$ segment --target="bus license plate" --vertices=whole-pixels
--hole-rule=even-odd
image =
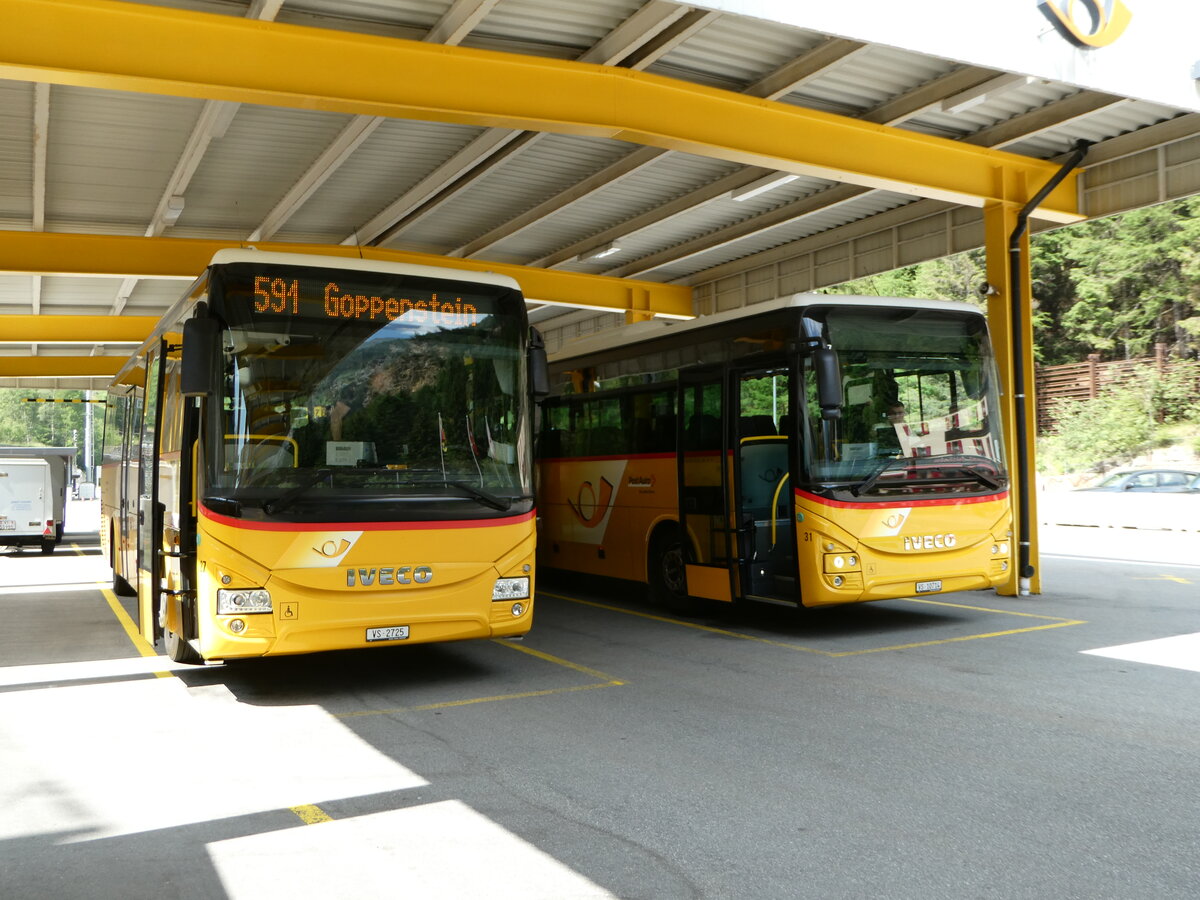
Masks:
[[[394,626],[375,628],[370,628],[366,630],[366,640],[369,642],[382,641],[393,641],[404,640],[409,637],[409,626],[405,625],[401,626]]]
[[[925,593],[942,591],[942,580],[936,580],[934,581],[929,581],[917,582],[915,586],[916,593]]]
[[[8,518],[2,518],[0,521],[0,530],[16,530],[16,521]]]

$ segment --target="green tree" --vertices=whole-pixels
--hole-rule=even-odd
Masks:
[[[1200,199],[1192,198],[1073,226],[1036,239],[1034,258],[1038,277],[1034,292],[1039,301],[1040,339],[1044,344],[1043,357],[1047,362],[1076,361],[1096,350],[1109,358],[1135,358],[1152,354],[1155,343],[1167,343],[1177,357],[1193,357],[1200,343],[1200,258]]]
[[[823,293],[843,295],[910,297],[917,296],[914,288],[917,266],[911,266],[859,278],[823,289]]]
[[[1156,343],[1167,343],[1177,358],[1195,357],[1200,349],[1200,198],[1191,198],[1035,235],[1030,242],[1035,360],[1046,365],[1081,361],[1095,351],[1110,359],[1150,356]],[[976,250],[854,280],[826,289],[828,293],[960,300],[981,305],[976,288],[986,279],[986,253]]]
[[[1155,431],[1155,423],[1148,404],[1150,386],[1146,384],[1132,384],[1110,389],[1093,401],[1060,400],[1054,406],[1056,425],[1053,433],[1043,437],[1039,443],[1038,468],[1053,473],[1085,471],[1130,458],[1149,444]]]
[[[84,398],[84,392],[20,389],[0,389],[0,446],[78,446],[82,453],[85,437],[86,403],[53,403],[29,402],[34,399],[79,400]],[[98,443],[103,422],[102,406],[97,405],[93,412],[94,440]]]

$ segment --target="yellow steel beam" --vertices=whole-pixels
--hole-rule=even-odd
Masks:
[[[106,0],[4,0],[4,28],[0,30],[0,78],[401,118],[515,128],[610,138],[974,206],[1012,200],[998,195],[996,170],[1014,171],[1033,193],[1056,172],[1052,163],[688,83],[635,70],[394,39]],[[1070,178],[1047,198],[1038,215],[1061,223],[1080,219],[1075,180]]]
[[[110,356],[44,356],[28,357],[4,356],[0,359],[0,377],[29,377],[46,378],[69,377],[112,377],[126,361],[126,357]]]
[[[200,275],[218,249],[251,246],[264,251],[309,253],[436,266],[509,275],[517,281],[527,299],[617,311],[635,309],[675,316],[691,316],[693,312],[690,287],[557,271],[475,260],[468,260],[380,248],[270,242],[251,242],[34,232],[0,231],[0,272],[48,275],[77,275],[192,279]]]
[[[33,343],[84,343],[88,344],[137,343],[143,342],[158,321],[155,317],[139,316],[81,316],[59,315],[4,315],[0,320],[0,342]]]

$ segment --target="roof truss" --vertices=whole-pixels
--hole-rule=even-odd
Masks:
[[[1052,163],[740,95],[626,69],[413,42],[100,0],[7,0],[8,26],[0,37],[0,77],[178,96],[603,137],[974,206],[1027,199],[1056,171]],[[1046,201],[1039,214],[1056,222],[1080,219],[1074,180],[1069,178]],[[1006,172],[1018,187],[1016,198],[998,187],[997,171]],[[380,71],[421,72],[422,78],[379,79]],[[170,46],[171,53],[149,55],[143,48]],[[318,60],[337,60],[337,65],[313,65]]]

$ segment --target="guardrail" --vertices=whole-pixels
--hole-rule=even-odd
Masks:
[[[1162,531],[1200,532],[1200,493],[1107,492],[1103,491],[1045,491],[1038,494],[1038,519],[1041,524]]]

